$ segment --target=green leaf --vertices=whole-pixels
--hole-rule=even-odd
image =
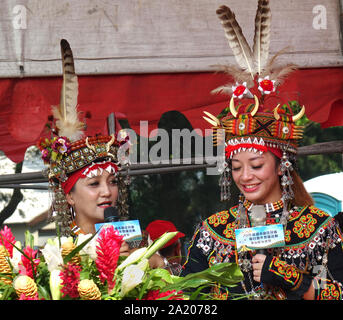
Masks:
[[[43,286],[39,285],[37,285],[38,292],[40,299],[41,297],[44,298],[46,300],[51,300],[50,292]]]
[[[165,269],[160,268],[156,268],[156,269],[151,270],[150,274],[151,274],[153,280],[159,278],[163,280],[168,283],[173,283],[174,281],[169,271]]]
[[[166,286],[165,290],[183,290],[189,288],[196,288],[202,285],[211,285],[215,283],[228,287],[234,286],[243,279],[243,275],[239,268],[237,264],[233,263],[220,263],[213,266],[203,271],[196,273],[189,274],[182,278],[178,279],[173,284]]]
[[[29,247],[34,248],[34,238],[33,234],[31,234],[27,229],[25,232],[25,245],[27,246],[31,246]]]

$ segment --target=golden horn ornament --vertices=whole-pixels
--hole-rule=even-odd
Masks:
[[[254,109],[252,110],[251,114],[252,118],[257,112],[259,107],[259,100],[256,95],[254,95],[255,103]]]
[[[88,137],[86,137],[85,142],[86,146],[95,153],[96,153],[95,147],[94,146],[89,144],[88,139]]]
[[[303,116],[305,113],[305,109],[304,105],[303,105],[299,113],[293,116],[292,118],[293,122],[297,121],[298,120],[303,117]]]
[[[278,113],[278,108],[280,105],[279,103],[274,109],[274,117],[277,121],[278,120],[280,119],[280,115]]]
[[[112,132],[110,141],[106,143],[106,151],[109,152],[110,148],[113,143],[115,139],[114,135]]]
[[[205,120],[213,126],[216,127],[216,126],[220,126],[220,122],[215,116],[210,113],[206,111],[203,111],[207,117],[203,116],[204,121]]]
[[[234,102],[234,98],[232,95],[230,102],[230,111],[232,115],[236,118],[238,113],[235,107]],[[259,101],[256,95],[254,95],[254,97],[255,103],[254,108],[251,112],[251,116],[253,117],[257,112],[259,107]]]
[[[230,105],[229,106],[231,114],[236,118],[238,113],[236,109],[235,108],[234,101],[234,97],[232,96],[230,101]]]

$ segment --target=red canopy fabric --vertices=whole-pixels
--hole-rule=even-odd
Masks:
[[[124,118],[128,119],[130,126],[139,134],[143,134],[139,130],[140,121],[149,121],[149,133],[157,127],[159,120],[163,113],[174,110],[181,112],[189,120],[193,127],[203,129],[210,127],[202,118],[204,110],[216,115],[227,106],[229,97],[225,95],[212,95],[210,91],[232,80],[228,75],[203,72],[199,73],[139,74],[127,75],[79,76],[79,110],[90,115],[87,121],[87,134],[107,133],[107,116],[114,111],[117,119]],[[27,147],[34,145],[40,136],[44,134],[45,126],[51,113],[51,105],[57,105],[59,101],[62,77],[51,77],[47,78],[0,79],[0,149],[14,162],[22,162]],[[320,69],[304,69],[293,72],[279,90],[287,93],[286,99],[296,99],[306,107],[306,115],[313,121],[321,123],[323,128],[343,125],[343,68],[324,68]]]

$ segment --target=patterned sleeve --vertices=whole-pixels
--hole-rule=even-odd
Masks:
[[[203,251],[197,245],[199,241],[201,229],[201,225],[199,225],[194,234],[188,248],[188,252],[187,254],[186,261],[183,266],[181,274],[181,276],[186,276],[187,274],[199,272],[204,270],[208,268],[209,266],[206,255],[204,255]]]
[[[343,274],[343,256],[342,237],[341,232],[338,226],[336,226],[336,232],[329,236],[327,240],[327,251],[324,255],[322,265],[317,268],[319,270],[314,270],[316,274],[313,282],[315,290],[315,300],[342,300],[343,298],[342,292]]]

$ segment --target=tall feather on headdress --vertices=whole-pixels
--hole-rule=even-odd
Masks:
[[[253,54],[256,70],[260,75],[261,72],[267,64],[268,60],[270,39],[271,15],[271,11],[269,5],[269,0],[260,0],[258,3],[258,8],[256,13],[255,22],[255,31],[253,45]]]
[[[225,33],[225,35],[232,50],[235,58],[239,66],[245,71],[249,72],[253,80],[255,71],[254,62],[252,52],[248,43],[235,17],[235,14],[228,7],[223,5],[216,12],[223,26]]]
[[[231,75],[236,82],[241,83],[246,82],[248,88],[254,87],[254,80],[257,75],[261,77],[269,76],[271,80],[275,80],[276,84],[280,84],[287,75],[297,69],[296,64],[289,64],[285,66],[276,66],[276,58],[285,51],[284,49],[275,54],[270,60],[269,57],[270,34],[271,28],[271,12],[269,4],[269,0],[259,0],[255,20],[255,30],[252,50],[243,34],[242,30],[237,21],[234,14],[231,9],[224,5],[219,7],[216,12],[223,26],[227,40],[237,62],[239,66],[227,65],[214,65],[217,70]],[[230,94],[232,91],[230,83],[213,89],[212,93],[225,93]]]
[[[56,127],[57,127],[59,136],[64,136],[70,139],[72,142],[80,139],[83,135],[84,124],[79,119],[79,114],[77,109],[78,89],[78,79],[75,73],[73,54],[69,44],[64,38],[60,41],[62,61],[63,79],[60,102],[59,106],[54,106],[52,109],[53,115],[56,121]]]

